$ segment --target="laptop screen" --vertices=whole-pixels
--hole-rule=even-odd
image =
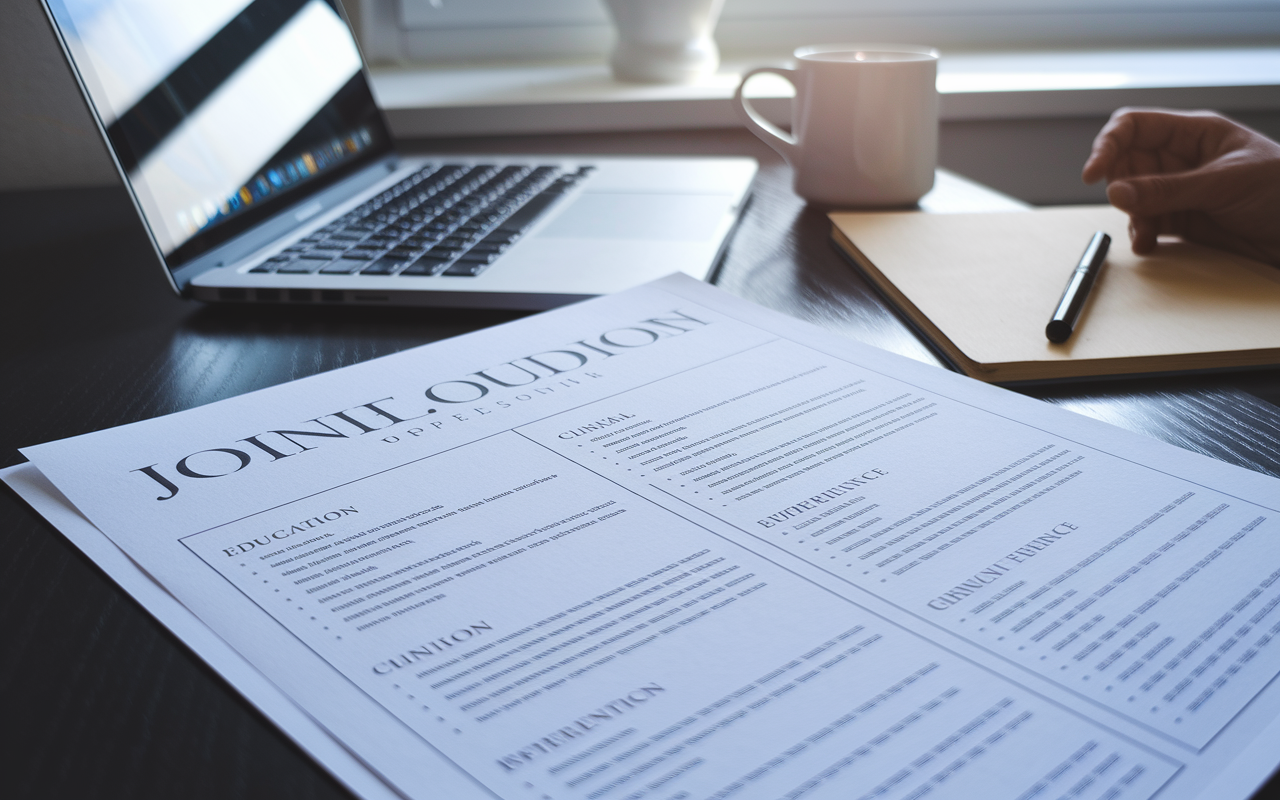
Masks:
[[[165,259],[172,268],[222,242],[314,190],[391,151],[390,138],[366,82],[356,43],[334,0],[46,0],[111,145]]]

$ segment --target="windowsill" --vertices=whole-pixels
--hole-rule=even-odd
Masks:
[[[748,66],[785,63],[785,59],[755,59],[726,60],[718,74],[689,85],[644,85],[613,82],[606,65],[599,61],[519,65],[448,67],[388,67],[373,69],[373,88],[397,138],[729,127],[740,124],[729,102],[740,76]],[[943,121],[1105,116],[1121,105],[1150,105],[1218,109],[1228,112],[1280,110],[1280,48],[1208,49],[1009,53],[948,53],[940,63],[938,83]],[[782,79],[764,75],[752,81],[750,94],[758,111],[784,125],[789,120],[791,87]]]

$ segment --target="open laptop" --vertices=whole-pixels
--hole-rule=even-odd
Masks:
[[[384,304],[542,309],[629,287],[677,270],[708,278],[748,196],[757,163],[746,158],[439,158],[398,156],[371,91],[362,58],[337,0],[44,0],[51,22],[173,287],[183,295],[206,301]]]

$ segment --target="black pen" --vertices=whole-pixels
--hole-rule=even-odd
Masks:
[[[1045,334],[1049,341],[1055,343],[1063,343],[1071,336],[1073,329],[1107,254],[1111,240],[1106,233],[1098,231],[1093,236],[1069,279],[1066,287],[1054,313],[1045,330]]]

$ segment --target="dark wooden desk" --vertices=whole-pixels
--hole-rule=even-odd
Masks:
[[[121,189],[0,194],[0,266],[5,284],[0,312],[0,458],[4,466],[21,460],[15,448],[177,411],[469,331],[510,318],[503,314],[413,310],[286,307],[205,307],[173,297],[155,266]],[[348,795],[10,491],[0,494],[0,721],[0,795],[17,798],[334,798]],[[746,154],[763,164],[753,202],[729,249],[717,283],[729,291],[844,335],[927,361],[933,356],[829,245],[827,220],[792,195],[786,165],[744,131],[702,131],[689,133],[505,138],[431,143],[435,151]],[[1159,439],[1272,475],[1280,472],[1280,370],[1205,377],[1119,381],[1034,390],[1030,394]]]

